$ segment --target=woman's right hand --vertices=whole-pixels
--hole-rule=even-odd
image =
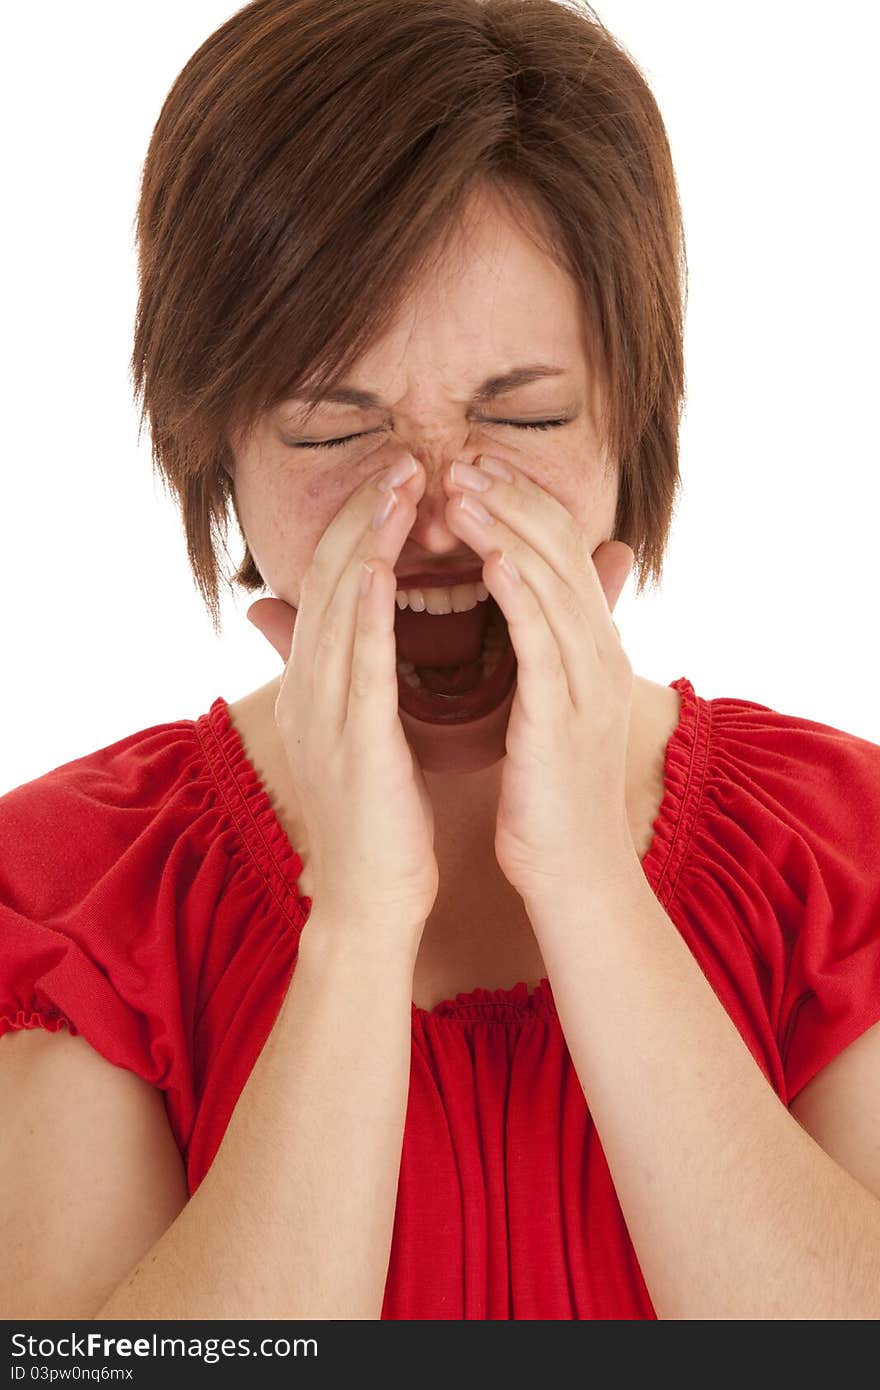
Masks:
[[[294,783],[311,862],[313,907],[337,930],[381,935],[415,950],[438,893],[439,873],[433,849],[434,814],[421,769],[408,743],[399,718],[394,624],[396,580],[394,566],[415,518],[415,506],[425,486],[425,472],[417,463],[415,474],[391,491],[379,491],[376,484],[392,470],[372,477],[355,490],[327,527],[301,582],[298,611],[276,598],[257,600],[247,615],[286,659],[277,635],[289,622],[293,633],[274,713]],[[398,501],[378,530],[372,524],[377,512],[393,495]],[[359,594],[365,559],[374,571],[368,595]]]

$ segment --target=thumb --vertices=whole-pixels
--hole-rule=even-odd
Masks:
[[[297,609],[277,598],[263,598],[258,600],[247,609],[246,617],[262,634],[286,664],[290,655]]]

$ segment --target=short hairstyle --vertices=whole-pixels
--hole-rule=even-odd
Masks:
[[[471,192],[488,183],[526,221],[549,228],[553,253],[580,286],[593,361],[604,389],[600,437],[620,472],[614,536],[634,549],[637,593],[660,577],[679,484],[678,439],[684,396],[683,326],[687,293],[687,266],[680,203],[667,136],[655,99],[634,60],[582,0],[256,0],[236,12],[190,57],[165,98],[144,161],[137,212],[138,296],[131,371],[141,430],[149,419],[153,465],[180,508],[192,574],[219,634],[219,548],[225,548],[230,502],[236,514],[229,442],[305,382],[320,389],[343,379],[461,224]],[[231,582],[252,591],[266,587],[246,544]]]

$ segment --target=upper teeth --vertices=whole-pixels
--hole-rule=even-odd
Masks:
[[[478,602],[487,600],[489,596],[488,588],[481,582],[458,585],[450,588],[400,589],[396,590],[396,604],[401,610],[408,607],[414,611],[441,614],[467,611],[475,607]]]

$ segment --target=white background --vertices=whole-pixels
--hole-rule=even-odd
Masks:
[[[643,68],[665,117],[683,201],[691,278],[687,330],[688,401],[682,436],[683,488],[661,589],[634,601],[631,580],[614,614],[636,673],[664,684],[687,674],[700,695],[749,699],[880,741],[880,704],[875,695],[878,352],[876,36],[872,8],[857,0],[834,5],[780,0],[743,13],[703,0],[607,0],[597,12]],[[152,0],[148,7],[105,0],[16,6],[7,15],[3,107],[4,170],[3,556],[0,792],[142,728],[203,713],[219,693],[231,702],[279,674],[279,658],[243,615],[255,595],[225,601],[223,635],[217,641],[189,574],[178,515],[152,472],[147,438],[138,445],[128,371],[136,291],[133,225],[140,168],[163,98],[189,55],[237,8],[220,0]],[[228,544],[236,563],[242,551],[233,521]]]

